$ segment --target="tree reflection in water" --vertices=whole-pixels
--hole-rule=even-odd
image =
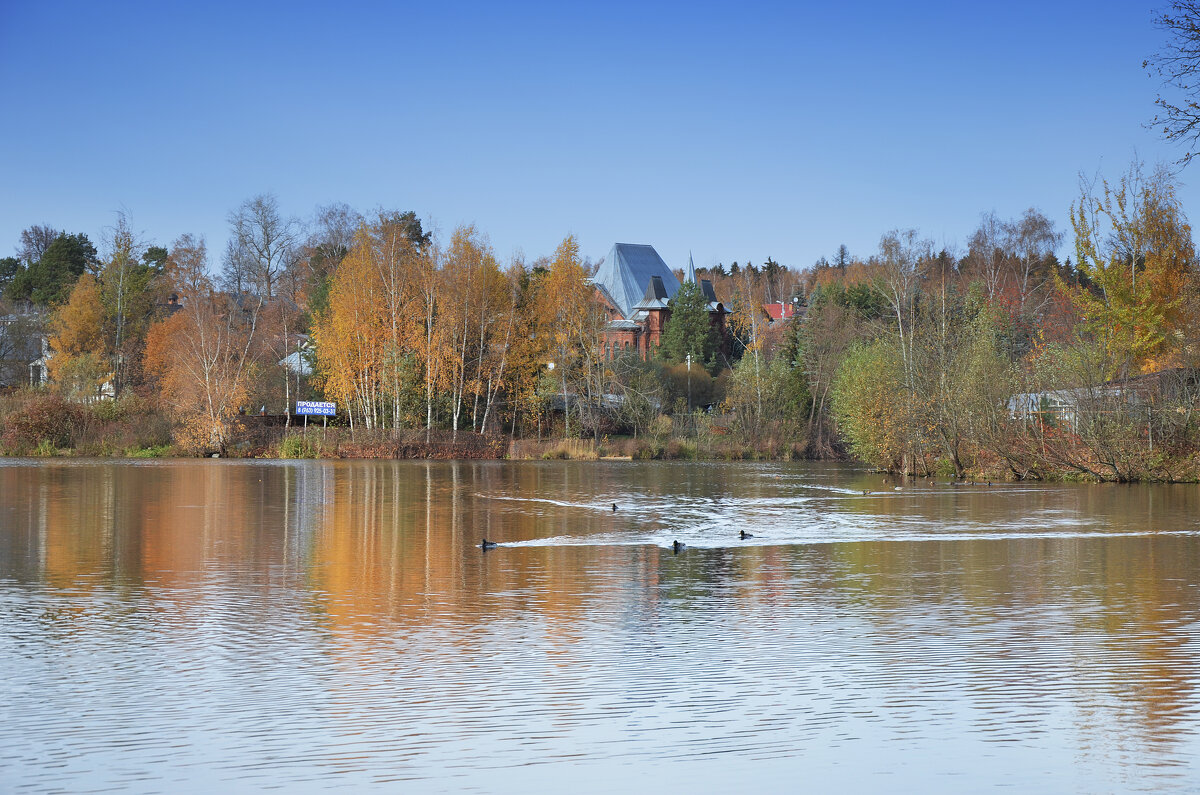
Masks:
[[[1000,485],[969,489],[922,482],[898,491],[881,477],[831,465],[549,462],[56,462],[0,465],[0,640],[9,692],[0,727],[0,765],[13,783],[38,788],[97,786],[164,787],[203,771],[207,780],[249,784],[367,785],[402,778],[515,790],[552,779],[557,765],[593,764],[598,786],[626,779],[712,787],[754,781],[778,789],[801,773],[815,784],[870,783],[939,789],[1002,783],[1027,789],[1180,788],[1197,779],[1197,600],[1200,498],[1194,486]],[[477,547],[482,537],[503,543],[485,555]]]

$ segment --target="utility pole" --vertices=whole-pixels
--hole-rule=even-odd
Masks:
[[[690,352],[686,355],[687,371],[688,395],[688,411],[690,415],[692,410],[691,397],[691,369],[692,357]]]

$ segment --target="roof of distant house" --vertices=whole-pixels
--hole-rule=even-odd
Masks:
[[[763,308],[772,321],[791,319],[799,314],[798,307],[794,304],[781,302],[777,303],[764,304]]]
[[[668,308],[668,296],[663,280],[659,275],[651,276],[642,300],[632,308],[635,313],[635,318],[639,319],[642,313],[649,310]]]
[[[616,243],[593,277],[593,283],[600,286],[625,318],[631,318],[635,308],[644,297],[652,278],[656,276],[661,279],[667,300],[674,297],[680,286],[678,280],[652,246],[640,244]]]

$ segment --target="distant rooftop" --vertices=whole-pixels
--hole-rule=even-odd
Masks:
[[[640,244],[616,243],[598,269],[592,280],[600,286],[626,320],[632,318],[634,309],[644,297],[653,277],[660,277],[667,300],[674,297],[680,286],[679,281],[652,246]]]
[[[799,314],[798,308],[792,304],[781,302],[762,305],[764,309],[772,321],[785,320],[789,320],[795,317]]]
[[[657,309],[667,309],[669,301],[663,280],[660,276],[656,275],[651,277],[642,300],[632,308],[635,313],[634,318],[640,320],[644,316],[644,312]]]

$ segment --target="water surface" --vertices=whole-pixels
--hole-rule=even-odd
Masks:
[[[1200,625],[1200,487],[1190,486],[964,485],[894,480],[832,465],[585,462],[117,462],[8,460],[0,463],[0,791],[146,791],[366,788],[413,791],[641,790],[880,791],[1194,791],[1200,787]],[[484,536],[502,545],[485,553],[476,547]]]

